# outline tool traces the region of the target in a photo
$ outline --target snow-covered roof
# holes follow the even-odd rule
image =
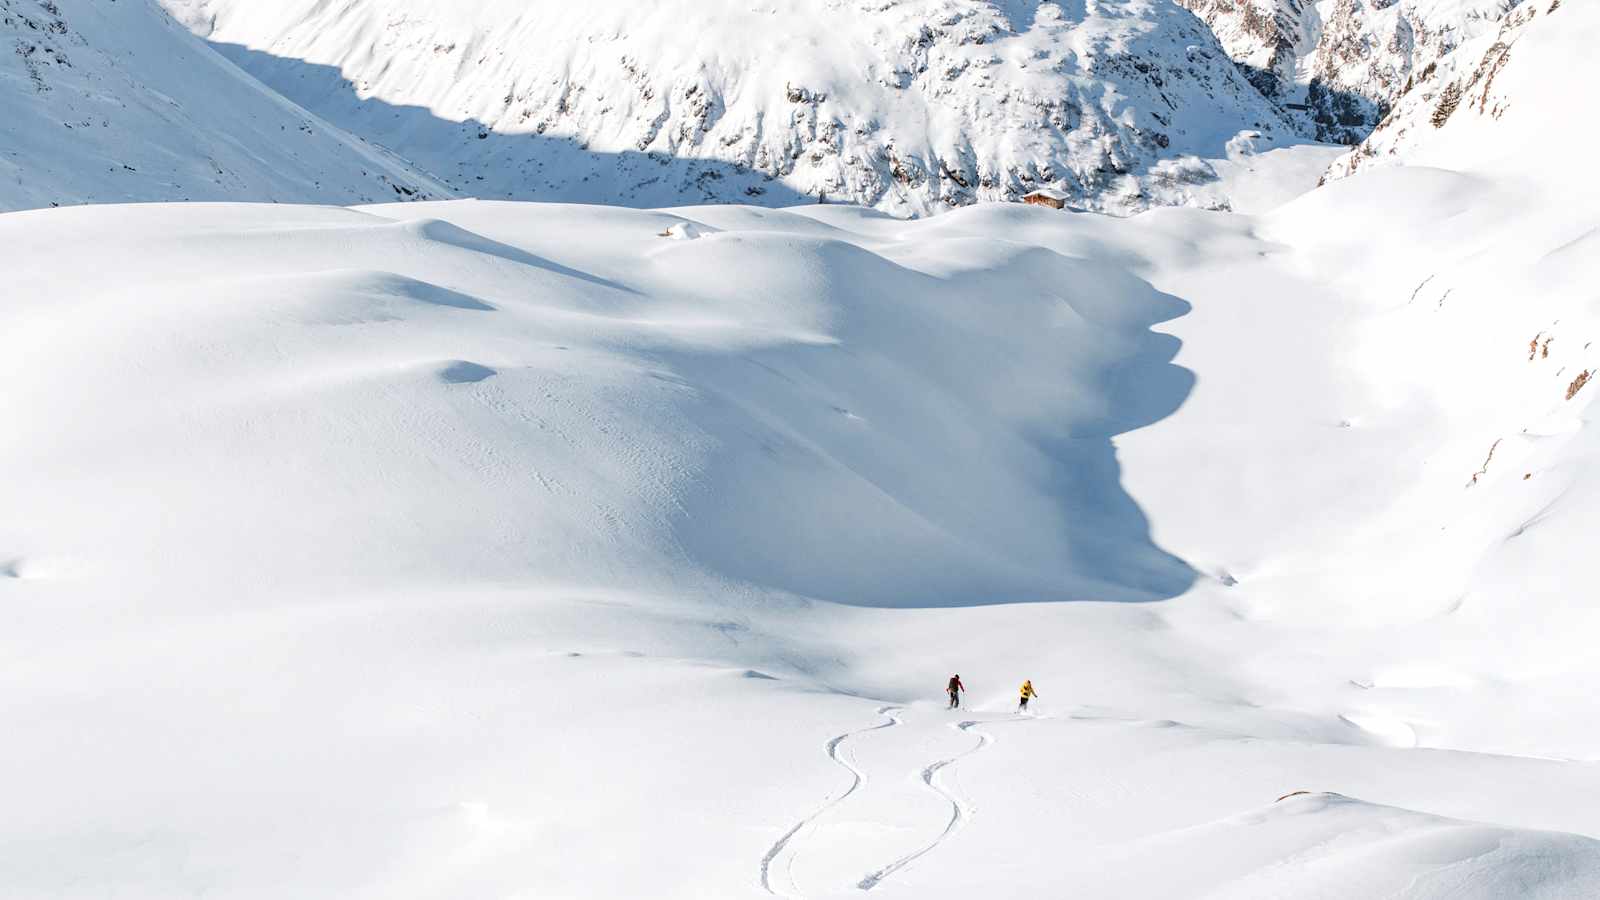
[[[1067,196],[1062,192],[1049,188],[1040,188],[1027,193],[1024,198],[1039,197],[1064,202],[1067,200]]]

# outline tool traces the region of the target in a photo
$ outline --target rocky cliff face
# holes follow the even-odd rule
[[[1179,0],[1212,27],[1227,50],[1264,94],[1283,104],[1300,121],[1303,132],[1320,140],[1353,144],[1365,138],[1420,72],[1461,44],[1491,29],[1495,20],[1522,0],[1225,0]]]
[[[1060,190],[1074,206],[1120,212],[1194,200],[1190,187],[1215,177],[1201,157],[1220,158],[1239,131],[1255,131],[1266,144],[1294,135],[1294,123],[1253,88],[1203,24],[1171,0],[1099,0],[1085,4],[1008,0],[823,0],[771,5],[680,0],[645,5],[609,0],[574,9],[568,3],[465,0],[445,6],[421,0],[255,3],[239,0],[166,0],[168,7],[240,65],[297,102],[370,141],[398,148],[461,191],[488,197],[577,200],[647,206],[714,200],[782,204],[826,199],[873,205],[897,215],[918,215],[984,200],[1013,200],[1041,186]]]
[[[1516,93],[1500,76],[1518,55],[1517,44],[1536,22],[1559,16],[1564,0],[1532,0],[1504,14],[1490,29],[1412,74],[1389,114],[1363,142],[1333,163],[1323,180],[1338,179],[1375,166],[1412,162],[1463,168],[1493,154],[1528,150],[1527,143],[1535,137],[1558,134],[1569,110],[1580,100],[1576,88],[1571,98]],[[1543,117],[1544,126],[1524,124],[1509,130],[1498,127],[1499,120],[1514,108],[1523,117]],[[1443,148],[1446,159],[1426,156]],[[1516,139],[1516,146],[1506,146],[1507,139]]]
[[[1308,0],[1178,0],[1184,6],[1210,25],[1224,48],[1240,65],[1254,85],[1265,95],[1279,101],[1290,101],[1295,95],[1298,61],[1316,41],[1315,16],[1307,12]]]

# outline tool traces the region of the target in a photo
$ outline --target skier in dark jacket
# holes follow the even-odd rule
[[[964,686],[961,681],[959,674],[951,676],[947,686],[947,692],[950,699],[949,708],[953,709],[959,707],[960,703],[960,692],[965,690]]]

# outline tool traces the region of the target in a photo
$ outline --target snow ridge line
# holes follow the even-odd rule
[[[847,739],[870,732],[900,725],[903,721],[893,713],[900,708],[891,705],[878,708],[877,714],[886,717],[887,721],[835,736],[826,743],[826,752],[830,759],[851,773],[853,779],[851,785],[843,792],[830,798],[810,814],[800,820],[773,844],[764,855],[760,864],[760,884],[770,894],[781,896],[799,896],[797,892],[793,894],[782,894],[772,886],[770,878],[772,865],[798,834],[802,830],[855,792],[865,781],[865,773],[840,754],[840,747]],[[795,855],[791,852],[785,870],[791,889],[798,891],[790,870]]]
[[[979,738],[978,744],[954,756],[934,762],[920,772],[924,785],[951,803],[951,816],[942,832],[929,844],[863,877],[856,886],[863,891],[871,890],[888,877],[939,846],[969,819],[975,807],[941,785],[937,779],[938,772],[966,757],[982,750],[994,743],[995,738],[987,732],[975,730],[975,726],[986,723],[968,719],[950,726],[966,733],[976,734]],[[1020,717],[993,721],[1016,721]]]

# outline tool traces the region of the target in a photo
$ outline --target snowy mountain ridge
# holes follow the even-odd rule
[[[1254,132],[1263,149],[1293,136],[1293,125],[1237,72],[1206,27],[1170,0],[1098,0],[1085,4],[1006,0],[901,0],[887,3],[814,0],[792,4],[599,2],[578,7],[559,2],[369,0],[331,5],[305,0],[268,4],[223,0],[166,0],[167,7],[246,69],[294,100],[357,135],[404,151],[460,191],[485,197],[580,200],[645,205],[690,201],[788,203],[822,199],[875,206],[898,215],[918,215],[986,200],[1015,200],[1035,188],[1053,187],[1078,206],[1122,212],[1197,201],[1192,187],[1216,178],[1205,158],[1221,159],[1239,131]]]

